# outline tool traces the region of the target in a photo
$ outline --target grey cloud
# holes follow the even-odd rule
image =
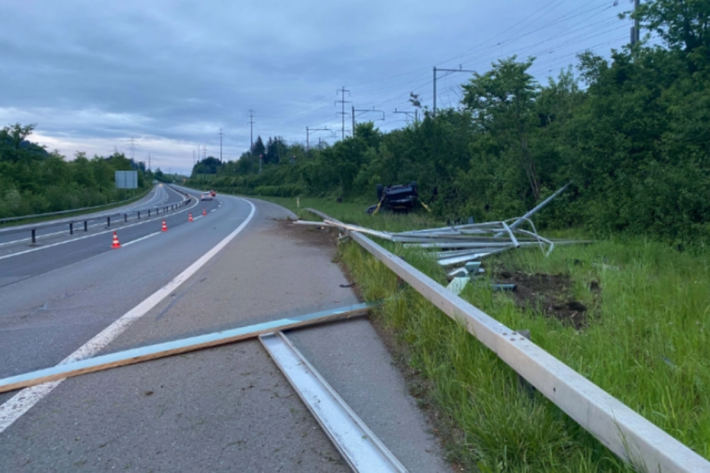
[[[37,122],[43,134],[78,142],[104,138],[107,143],[131,136],[160,137],[167,156],[204,143],[216,149],[218,128],[223,128],[232,156],[248,146],[247,109],[257,109],[256,135],[278,135],[297,140],[305,139],[305,127],[326,123],[337,126],[335,89],[345,86],[352,90],[351,99],[360,109],[380,105],[390,110],[406,108],[409,90],[419,90],[424,100],[430,100],[431,65],[466,51],[548,4],[546,0],[513,0],[506,2],[455,0],[429,2],[348,0],[335,2],[293,1],[230,2],[226,1],[177,2],[173,0],[132,1],[29,1],[6,1],[2,8],[4,19],[0,34],[0,84],[0,117],[11,123],[13,113]],[[522,47],[555,35],[556,28],[527,39]],[[480,58],[515,52],[514,46],[494,48]],[[418,72],[356,87],[349,87],[414,69]],[[377,123],[386,129],[404,124],[390,120]],[[470,54],[447,65],[451,67],[477,56]],[[448,90],[442,100],[455,101],[455,94]],[[606,5],[607,0],[590,0],[589,5]],[[454,89],[456,81],[452,78],[441,82]],[[564,12],[551,12],[547,19]]]

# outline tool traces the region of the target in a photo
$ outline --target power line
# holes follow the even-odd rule
[[[342,127],[341,131],[342,137],[341,139],[344,140],[345,128],[344,123],[345,125],[345,118],[346,114],[345,109],[345,103],[352,103],[352,102],[344,100],[345,94],[347,92],[349,96],[351,91],[344,89],[344,85],[341,89],[336,91],[336,96],[339,92],[341,95],[341,100],[335,102],[335,104],[341,103],[342,107],[342,111],[337,113],[342,115]]]
[[[222,163],[222,141],[223,135],[221,127],[219,131],[220,143],[220,163]]]
[[[249,115],[250,121],[249,120],[250,128],[250,154],[253,147],[253,134],[254,112],[251,108],[249,111]]]

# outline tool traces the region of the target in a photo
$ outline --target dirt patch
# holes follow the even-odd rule
[[[494,273],[494,282],[504,284],[516,284],[516,289],[510,292],[518,306],[526,310],[536,311],[546,316],[553,317],[580,330],[587,326],[589,322],[588,312],[589,308],[584,304],[574,299],[572,288],[573,284],[569,274],[527,274],[520,272],[498,271]],[[598,293],[600,289],[598,283],[592,282],[592,291]]]
[[[332,249],[337,242],[337,234],[333,235],[328,227],[305,225],[295,225],[292,220],[286,219],[272,219],[276,222],[276,227],[265,231],[279,234],[291,239],[302,245],[327,247]]]

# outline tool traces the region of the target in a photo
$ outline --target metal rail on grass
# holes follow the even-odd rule
[[[710,473],[710,463],[705,459],[611,395],[538,346],[454,294],[417,269],[363,235],[350,231],[350,237],[379,260],[452,319],[464,324],[468,331],[562,410],[619,457],[632,464],[638,471],[659,473],[664,472]],[[307,209],[313,213],[332,222],[340,222],[319,211]]]

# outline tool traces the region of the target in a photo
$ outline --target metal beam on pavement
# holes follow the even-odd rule
[[[142,347],[96,357],[6,378],[0,380],[0,393],[45,383],[51,381],[127,365],[230,343],[256,337],[261,334],[282,330],[291,329],[361,314],[380,303],[363,303],[315,313],[292,317],[204,335]]]
[[[308,361],[282,333],[262,335],[258,338],[279,368],[352,469],[356,472],[403,473],[408,471],[345,402]]]

